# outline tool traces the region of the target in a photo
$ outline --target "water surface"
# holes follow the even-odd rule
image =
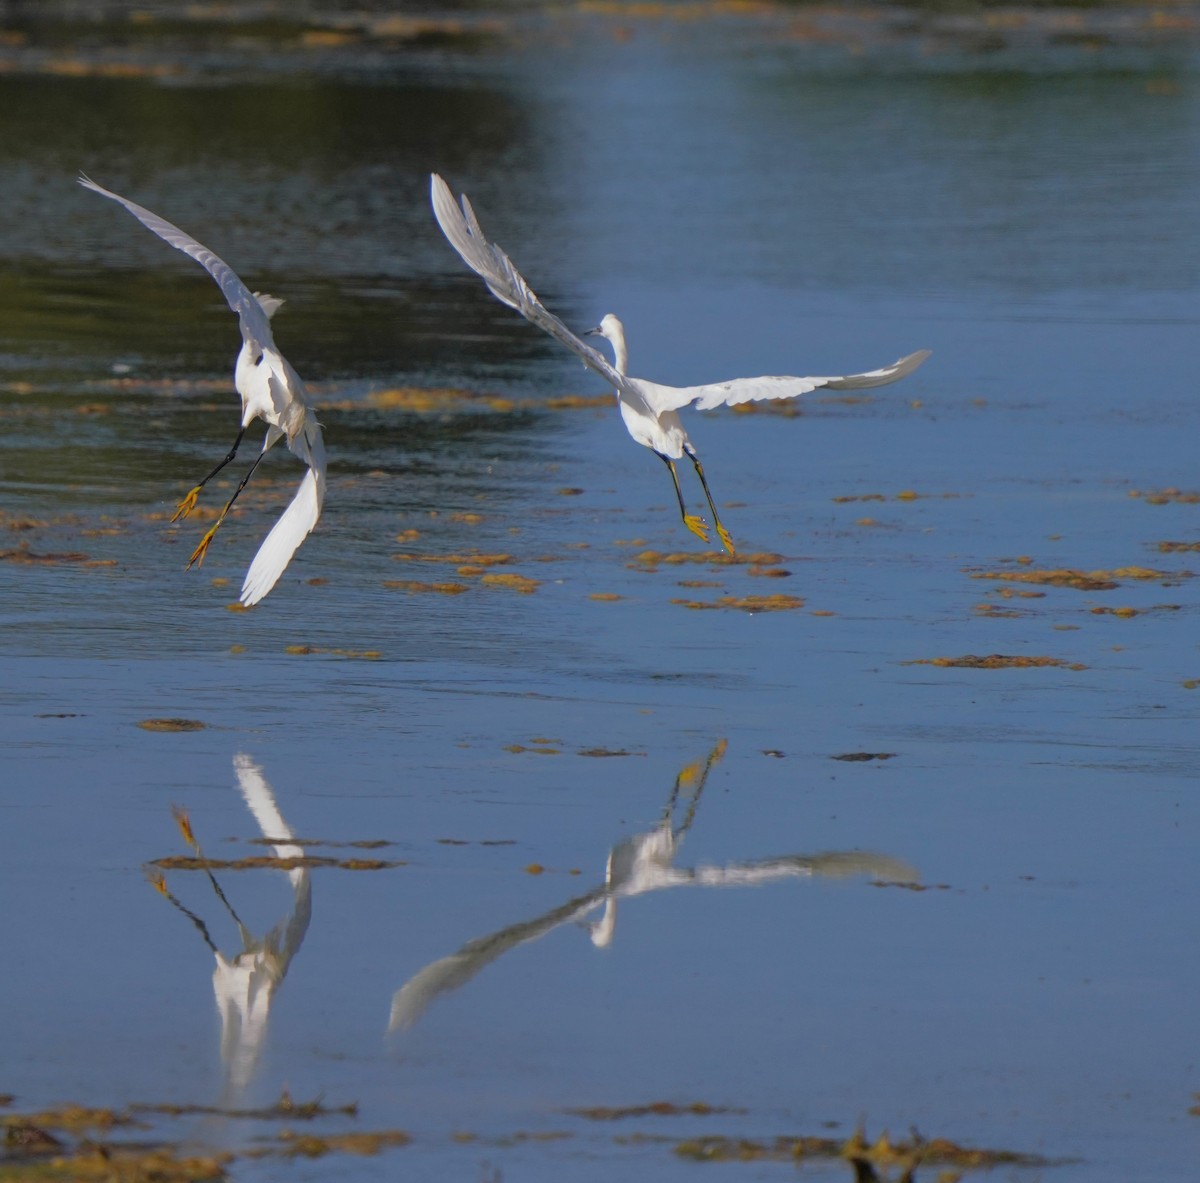
[[[1194,552],[1197,506],[1192,479],[1200,176],[1194,41],[1122,10],[1030,15],[1007,27],[983,17],[714,9],[688,21],[625,10],[458,12],[459,30],[337,43],[274,30],[134,39],[23,28],[0,72],[0,362],[2,867],[6,1091],[22,1112],[62,1103],[262,1107],[281,1095],[359,1108],[321,1131],[404,1129],[413,1141],[378,1158],[237,1161],[234,1177],[337,1177],[688,1178],[709,1169],[672,1153],[681,1138],[920,1133],[1055,1160],[1005,1178],[1188,1180],[1195,1129],[1197,956],[1186,934],[1198,816]],[[711,413],[688,420],[727,525],[752,564],[716,564],[678,522],[667,477],[604,404],[561,409],[554,399],[605,392],[569,355],[489,297],[441,239],[426,206],[429,171],[464,191],[551,308],[580,330],[614,310],[627,321],[635,372],[680,385],[751,373],[842,373],[933,348],[917,376],[863,399],[808,397],[795,415]],[[272,453],[197,572],[182,568],[205,523],[168,524],[175,502],[226,450],[236,429],[235,323],[201,270],[72,182],[79,169],[171,218],[219,252],[254,287],[286,298],[276,337],[319,401],[331,463],[326,514],[273,593],[253,612],[229,611],[247,563],[300,477],[292,457]],[[235,861],[277,847],[402,865],[214,871],[241,929],[202,872],[151,866],[176,903],[154,890],[146,865],[190,852],[171,808],[184,808],[206,856]],[[288,1123],[205,1115],[153,1119],[154,1137],[241,1152]],[[730,1111],[594,1122],[569,1110],[663,1101]],[[1060,666],[976,670],[915,662],[987,654],[1059,660]],[[1116,587],[1085,590],[1007,578],[1058,569],[1109,573]],[[459,570],[471,555],[510,557],[485,571],[536,580],[527,593]],[[772,594],[803,601],[782,612],[712,606]],[[762,1161],[715,1169],[761,1179],[790,1168]],[[162,716],[205,724],[179,733],[137,727]],[[233,968],[254,963],[264,984],[251,999]],[[825,1160],[804,1173],[844,1180],[850,1167]]]

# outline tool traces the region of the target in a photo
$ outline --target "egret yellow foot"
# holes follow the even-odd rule
[[[195,507],[202,488],[202,486],[198,485],[192,489],[178,505],[175,513],[171,520],[175,522],[187,517]]]
[[[683,522],[688,529],[707,544],[709,540],[707,524],[697,515],[683,514]]]
[[[734,556],[736,553],[732,538],[730,534],[724,526],[718,521],[715,525],[717,534],[723,546],[730,555]]]
[[[189,571],[193,565],[201,566],[207,550],[223,519],[218,520],[205,534],[191,556],[187,567]]]

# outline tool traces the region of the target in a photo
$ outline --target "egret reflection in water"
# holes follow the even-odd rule
[[[226,1070],[226,1105],[235,1099],[250,1081],[260,1057],[272,1002],[305,938],[311,918],[311,874],[307,867],[294,867],[286,871],[292,891],[292,903],[286,915],[262,937],[256,937],[238,915],[208,866],[204,870],[219,900],[237,926],[242,948],[232,955],[224,954],[213,940],[204,921],[169,892],[161,876],[155,877],[155,885],[197,928],[217,960],[212,982],[221,1024],[221,1057]],[[262,834],[278,859],[304,859],[305,849],[291,841],[295,834],[283,818],[263,771],[247,754],[237,754],[233,761],[238,787]],[[186,813],[175,812],[183,836],[201,861],[204,857]]]
[[[486,966],[512,948],[537,940],[565,923],[582,923],[597,909],[604,908],[600,918],[588,925],[593,944],[600,949],[611,945],[615,936],[618,901],[668,888],[753,886],[784,878],[843,877],[862,875],[894,882],[915,882],[919,876],[912,866],[891,856],[863,851],[840,851],[787,855],[726,864],[677,867],[675,863],[684,835],[693,825],[708,776],[724,754],[728,743],[722,738],[703,760],[688,764],[677,774],[659,822],[652,829],[622,840],[608,851],[604,883],[534,918],[469,941],[456,952],[421,969],[394,994],[387,1033],[411,1027],[435,999],[466,984]]]

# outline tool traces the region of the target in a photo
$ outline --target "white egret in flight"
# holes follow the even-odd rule
[[[561,320],[547,310],[503,250],[487,239],[465,194],[460,208],[442,177],[431,175],[431,197],[436,218],[447,239],[471,269],[481,276],[494,296],[572,350],[586,365],[614,386],[624,424],[634,440],[654,451],[670,470],[684,526],[707,543],[709,529],[699,516],[687,513],[674,462],[687,455],[700,479],[719,539],[730,553],[735,553],[732,538],[719,519],[701,463],[677,412],[691,403],[703,410],[763,399],[789,399],[818,389],[857,390],[885,385],[911,374],[931,353],[920,349],[887,367],[855,375],[828,377],[763,376],[681,388],[663,385],[627,374],[628,356],[622,322],[611,313],[585,335],[603,335],[614,348],[613,364],[571,331]]]
[[[188,566],[201,564],[214,535],[267,451],[284,437],[288,447],[309,467],[296,494],[260,547],[244,579],[240,599],[247,606],[257,603],[272,589],[301,543],[314,528],[322,510],[326,481],[326,460],[322,435],[303,382],[275,345],[269,319],[284,301],[248,289],[228,265],[214,253],[168,221],[81,175],[78,183],[121,204],[152,232],[202,265],[216,281],[231,309],[238,315],[243,344],[236,361],[234,383],[242,401],[241,427],[228,454],[180,502],[172,521],[183,519],[191,512],[203,487],[234,459],[248,426],[257,417],[268,425],[261,452],[191,556]]]

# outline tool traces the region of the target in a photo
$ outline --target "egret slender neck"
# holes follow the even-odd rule
[[[627,373],[628,353],[622,323],[614,316],[606,317],[605,334],[612,345],[614,352],[614,368],[623,375]]]

